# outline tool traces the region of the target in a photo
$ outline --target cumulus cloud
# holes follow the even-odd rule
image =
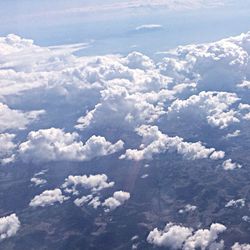
[[[37,195],[30,201],[29,205],[32,207],[36,207],[40,206],[43,207],[47,206],[52,205],[58,202],[61,204],[66,200],[69,198],[63,195],[61,190],[57,188],[53,190],[46,190],[39,195]]]
[[[30,202],[30,207],[36,207],[40,206],[43,207],[51,205],[58,203],[62,204],[62,203],[70,198],[70,196],[78,196],[80,193],[80,188],[88,189],[92,193],[74,199],[74,204],[79,207],[80,207],[86,204],[96,209],[101,206],[101,207],[105,207],[105,211],[110,211],[123,204],[130,196],[130,194],[126,192],[120,191],[115,192],[112,197],[108,198],[103,202],[101,202],[101,198],[100,191],[104,189],[113,187],[115,182],[108,182],[108,177],[104,174],[98,174],[96,175],[69,176],[65,180],[60,189],[58,188],[51,190],[46,190],[40,194],[35,196]],[[35,177],[36,175],[31,180],[37,185],[43,185],[45,180]],[[43,171],[37,174],[39,176],[44,174]],[[68,193],[66,197],[61,190],[62,188],[64,193]]]
[[[203,146],[201,142],[196,142],[194,143],[182,141],[184,139],[177,136],[175,137],[169,137],[168,135],[164,134],[159,130],[157,126],[150,126],[144,125],[135,130],[142,138],[142,143],[139,150],[137,149],[127,149],[124,155],[119,158],[124,159],[137,160],[137,161],[145,159],[151,159],[156,154],[163,153],[168,151],[172,152],[176,152],[181,155],[185,158],[191,160],[210,158],[214,160],[219,159],[224,157],[224,152],[220,151],[217,151],[213,148],[207,148]]]
[[[15,159],[14,151],[17,146],[13,141],[13,140],[15,137],[15,135],[14,134],[4,133],[5,134],[0,134],[0,164],[6,164],[14,161]]]
[[[114,192],[113,196],[106,199],[102,202],[100,200],[100,196],[92,194],[85,196],[80,197],[82,198],[77,198],[73,201],[75,205],[80,207],[87,203],[88,206],[92,206],[95,210],[96,209],[101,206],[104,207],[104,211],[107,212],[113,211],[114,210],[118,207],[122,205],[130,198],[130,194],[127,192],[121,191],[118,191]]]
[[[104,137],[98,136],[91,136],[83,145],[83,142],[79,141],[79,135],[76,133],[67,133],[60,129],[54,128],[44,129],[36,131],[33,131],[28,134],[27,140],[19,145],[18,151],[20,156],[22,160],[27,161],[37,162],[60,161],[64,160],[73,161],[84,161],[92,159],[99,156],[103,156],[115,153],[123,148],[123,142],[120,140],[114,144],[108,141]]]
[[[168,223],[163,230],[159,230],[156,228],[148,234],[147,241],[151,244],[161,247],[168,247],[172,249],[181,249],[183,244],[188,237],[192,235],[192,230],[193,229],[178,225],[174,225],[173,223]]]
[[[104,210],[107,212],[111,211],[124,204],[130,197],[130,193],[122,191],[117,191],[115,192],[114,192],[112,197],[107,198],[102,204],[106,209]]]
[[[200,123],[204,120],[210,125],[216,127],[223,129],[234,123],[240,122],[237,111],[230,109],[231,105],[239,100],[238,96],[234,93],[222,92],[206,92],[202,91],[198,95],[194,95],[185,100],[178,99],[174,101],[168,109],[168,114],[171,119],[179,117],[186,119],[187,117],[191,117],[195,119]]]
[[[148,57],[138,52],[134,52],[123,58],[116,56],[110,56],[91,58],[76,58],[70,53],[59,53],[50,48],[41,48],[35,45],[30,41],[12,35],[2,39],[2,43],[6,48],[3,53],[17,57],[15,53],[30,53],[30,55],[38,64],[30,64],[24,68],[14,65],[8,65],[11,70],[4,70],[2,78],[6,83],[0,91],[4,95],[13,89],[22,92],[39,88],[39,92],[50,91],[57,95],[67,96],[67,99],[84,100],[89,98],[75,98],[78,92],[81,96],[88,89],[93,89],[91,101],[94,106],[79,119],[77,127],[83,129],[88,127],[126,124],[133,127],[148,123],[152,123],[165,114],[163,102],[174,98],[178,91],[177,86],[185,85],[190,86],[197,82],[201,90],[205,88],[203,83],[209,81],[209,86],[213,90],[224,82],[220,90],[230,91],[230,80],[234,85],[239,82],[226,77],[234,78],[234,74],[241,75],[242,80],[247,78],[249,33],[234,38],[230,38],[214,43],[179,47],[173,54],[169,53],[158,66]],[[228,101],[222,92],[217,98],[211,93],[205,95],[203,91],[199,98],[211,100],[202,105],[197,99],[197,112],[202,112],[206,120],[213,126],[224,128],[233,123],[238,122],[238,118],[235,110],[229,109],[232,103],[228,103],[230,96],[228,92]],[[168,84],[173,81],[176,85],[171,89]],[[20,83],[17,89],[13,87],[13,82]],[[112,116],[107,120],[106,113],[112,112]],[[31,83],[26,89],[24,82]],[[232,70],[233,67],[239,67],[239,70]],[[8,61],[6,55],[2,61]],[[203,110],[198,109],[200,103]],[[243,56],[238,50],[243,50]],[[218,110],[214,108],[219,103]],[[42,59],[37,55],[43,54]],[[231,94],[231,99],[236,97]],[[170,80],[169,76],[175,78]],[[221,78],[217,74],[222,74]]]
[[[165,114],[162,105],[158,105],[154,103],[154,99],[151,103],[144,99],[147,97],[140,94],[134,94],[130,95],[127,90],[123,87],[118,87],[113,86],[106,90],[101,92],[102,96],[101,102],[97,104],[93,110],[87,112],[85,116],[79,118],[76,128],[83,130],[89,127],[93,128],[100,127],[112,127],[117,126],[121,127],[121,125],[127,126],[128,129],[133,128],[144,123],[151,123],[157,120],[161,115]],[[106,114],[111,112],[112,116],[107,117]]]
[[[14,35],[10,35],[0,39],[0,43],[4,49],[0,53],[2,61],[0,75],[2,82],[0,92],[0,97],[8,103],[17,103],[17,100],[22,103],[21,97],[29,98],[39,106],[55,104],[59,97],[62,106],[67,104],[82,106],[84,116],[80,118],[78,126],[82,128],[95,124],[100,125],[110,121],[110,124],[118,122],[136,123],[148,120],[156,120],[163,112],[162,103],[164,100],[171,99],[176,92],[168,89],[168,84],[171,80],[168,76],[161,75],[155,64],[149,57],[137,52],[133,52],[126,57],[115,56],[89,57],[75,57],[69,48],[60,50],[53,48],[44,48],[34,45],[32,41],[24,39]],[[106,112],[112,112],[110,119],[106,119]],[[22,58],[21,62],[18,58]]]
[[[59,50],[54,48],[44,48],[34,45],[32,41],[11,35],[0,39],[2,49],[1,54],[2,59],[0,76],[2,80],[0,95],[8,101],[16,92],[20,96],[47,95],[46,102],[52,102],[59,97],[62,102],[73,102],[82,104],[84,115],[79,119],[77,127],[83,129],[88,127],[121,124],[131,125],[133,127],[156,121],[160,116],[164,115],[164,102],[172,100],[181,92],[197,85],[201,90],[206,89],[203,83],[210,81],[209,85],[214,91],[220,84],[224,84],[219,90],[230,91],[230,81],[240,83],[234,80],[235,73],[239,79],[247,79],[249,33],[240,36],[209,44],[179,47],[173,54],[169,53],[159,65],[148,57],[135,51],[126,57],[113,56],[93,57],[75,57],[70,49]],[[222,127],[237,120],[234,113],[230,110],[220,113],[216,116],[211,116],[210,123],[216,126]],[[109,120],[104,115],[108,112],[113,113]],[[38,102],[38,98],[32,99]],[[234,78],[228,80],[228,77]]]
[[[166,113],[165,105],[182,93],[198,86],[200,77],[189,74],[179,70],[177,75],[169,68],[171,64],[167,65],[165,61],[176,60],[176,64],[180,64],[185,60],[195,61],[197,65],[204,64],[196,59],[201,52],[201,58],[210,57],[202,53],[206,46],[208,51],[212,44],[204,45],[182,46],[183,54],[179,57],[175,54],[172,59],[171,53],[158,65],[148,57],[138,52],[132,52],[126,57],[112,56],[94,57],[90,58],[82,57],[77,58],[68,50],[59,52],[52,48],[42,48],[35,45],[30,41],[11,35],[1,40],[6,52],[1,52],[5,55],[1,79],[5,82],[0,91],[0,96],[11,98],[11,94],[18,93],[22,95],[33,95],[38,92],[39,96],[43,94],[52,97],[45,100],[52,103],[59,95],[66,103],[70,100],[82,104],[84,115],[80,117],[76,126],[79,129],[107,127],[112,126],[134,128],[143,124],[151,124],[155,122]],[[197,101],[196,111],[204,113],[203,117],[213,126],[223,128],[238,121],[237,111],[229,108],[237,97],[229,94],[225,98],[226,92],[214,97],[215,93],[203,93],[197,96],[202,99],[203,94],[203,100]],[[227,40],[233,43],[247,51],[247,34]],[[22,67],[13,63],[12,57],[18,58],[19,53],[28,54],[33,59],[32,64],[28,61],[23,61]],[[215,54],[223,61],[225,50],[222,42],[218,42],[222,46],[221,50],[210,51]],[[195,72],[194,65],[190,67],[182,66],[191,72]],[[193,49],[197,52],[190,52],[189,57],[185,52]],[[205,98],[211,100],[202,105]],[[198,109],[200,103],[204,110]],[[208,71],[204,70],[209,75],[214,75]],[[107,118],[106,113],[113,114]],[[237,60],[229,63],[236,64]],[[226,86],[225,90],[231,89]],[[8,70],[4,68],[7,64]],[[217,103],[219,108],[215,109]],[[13,85],[18,82],[18,86]],[[8,65],[10,60],[12,64]],[[174,104],[176,105],[180,99]]]
[[[237,242],[232,246],[232,248],[230,249],[235,250],[250,250],[250,244],[241,244]]]
[[[14,213],[10,215],[5,217],[1,217],[0,220],[0,241],[1,241],[5,239],[13,236],[16,234],[20,227],[20,223],[21,224],[17,216]]]
[[[236,89],[237,85],[249,79],[249,42],[250,32],[236,37],[231,37],[217,42],[204,44],[183,46],[179,47],[173,51],[169,52],[160,64],[161,72],[167,75],[172,76],[178,81],[198,81],[198,89],[205,90],[210,90],[229,91],[233,89]]]
[[[2,132],[11,129],[25,129],[28,124],[37,119],[40,115],[45,113],[45,111],[43,110],[27,112],[23,112],[19,110],[10,109],[8,106],[0,102],[0,132]]]
[[[0,102],[3,100],[5,104],[11,103],[22,104],[27,99],[33,103],[43,106],[48,103],[57,103],[59,97],[62,105],[64,103],[80,102],[81,98],[89,94],[88,89],[92,88],[96,89],[88,79],[92,77],[87,75],[89,71],[87,66],[84,73],[81,68],[86,66],[87,61],[84,59],[79,60],[72,54],[76,49],[81,49],[81,45],[75,46],[65,46],[61,48],[55,47],[41,47],[34,45],[32,40],[24,39],[12,34],[5,37],[0,37],[0,55],[1,59],[0,64],[0,75],[1,81],[0,98]],[[36,113],[32,112],[23,112],[16,110],[7,110],[9,114],[21,121],[20,126],[24,127],[33,119]],[[9,123],[14,125],[13,122]]]
[[[168,77],[164,76],[160,74],[154,63],[149,57],[137,52],[132,52],[127,57],[118,59],[108,60],[107,58],[99,60],[95,70],[99,81],[105,83],[105,88],[100,91],[101,97],[100,99],[93,109],[87,111],[85,115],[79,118],[77,128],[82,129],[100,127],[118,127],[125,126],[132,129],[139,125],[156,121],[159,117],[165,114],[163,103],[165,101],[173,100],[175,94],[185,90],[175,89],[170,89],[168,85],[172,80]],[[107,113],[113,114],[107,118]]]
[[[224,243],[222,240],[218,242],[217,241],[219,234],[225,231],[227,229],[224,225],[217,223],[211,224],[210,229],[200,229],[195,231],[191,228],[185,227],[180,225],[176,225],[172,223],[168,223],[162,231],[156,228],[150,232],[147,238],[147,241],[152,244],[161,247],[167,247],[171,249],[177,249],[190,250],[201,249],[206,250],[209,246],[209,249],[223,249]],[[212,247],[216,246],[216,248]]]
[[[67,193],[68,192],[76,193],[76,188],[78,187],[82,187],[86,189],[90,189],[93,192],[99,191],[106,188],[110,188],[110,187],[114,186],[114,182],[108,182],[108,177],[104,174],[99,174],[95,175],[91,175],[87,176],[88,175],[77,176],[73,176],[71,175],[66,178],[64,183],[62,186],[62,188],[66,189]]]
[[[228,159],[223,162],[222,167],[226,170],[233,170],[238,168],[242,168],[242,165],[239,164],[235,162],[232,162],[232,159]]]
[[[214,246],[216,243],[216,248],[213,248],[216,249],[223,249],[224,247],[224,242],[221,240],[220,242],[216,242],[217,238],[218,240],[218,235],[226,230],[226,228],[224,225],[217,223],[215,223],[210,226],[210,229],[200,229],[195,232],[194,233],[194,234],[185,241],[184,248],[186,250],[193,250],[198,248],[206,250],[208,246],[211,249],[213,249],[212,246]]]
[[[14,72],[18,72],[31,73],[34,71],[40,72],[46,69],[48,73],[53,69],[59,69],[63,68],[65,62],[68,61],[68,63],[72,62],[73,57],[71,57],[72,52],[82,47],[78,43],[78,48],[75,46],[67,46],[63,48],[63,51],[58,48],[60,47],[41,47],[34,44],[33,41],[34,40],[22,38],[14,34],[10,34],[5,37],[0,37],[0,42],[1,48],[0,52],[1,58],[0,67],[4,77],[5,74],[11,74]],[[29,84],[24,82],[24,86],[19,86],[24,91]],[[24,79],[25,74],[20,74],[20,80]],[[41,82],[32,87],[40,87]],[[3,83],[3,87],[5,87],[7,82],[5,80]],[[19,85],[12,84],[16,87]],[[16,90],[21,90],[21,89],[17,88]]]
[[[135,52],[132,52],[126,57],[121,60],[121,62],[125,65],[129,67],[129,69],[139,69],[144,71],[149,70],[151,70],[155,68],[155,64],[154,64],[153,60],[152,60],[147,56],[142,54],[142,53],[134,51]],[[141,73],[139,70],[137,73]],[[132,73],[131,70],[130,72]],[[151,74],[153,73],[152,71]]]

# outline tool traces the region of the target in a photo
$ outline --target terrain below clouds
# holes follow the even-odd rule
[[[12,34],[0,38],[0,237],[0,248],[7,249],[69,249],[146,249],[158,248],[193,250],[198,248],[205,249],[250,249],[249,232],[250,215],[249,210],[249,163],[250,135],[249,131],[250,113],[250,32],[211,43],[181,46],[173,50],[165,52],[163,58],[157,62],[146,55],[135,51],[126,56],[112,55],[88,57],[74,55],[84,44],[55,47],[40,47],[32,41]],[[154,29],[160,26],[142,26],[137,29]]]

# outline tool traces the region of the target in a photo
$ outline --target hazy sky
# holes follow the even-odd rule
[[[92,1],[86,0],[64,0],[55,2],[46,0],[42,1],[20,0],[0,1],[0,35],[4,36],[10,33],[14,33],[24,37],[34,39],[37,44],[42,45],[53,45],[84,42],[91,42],[91,47],[85,52],[88,54],[127,53],[135,48],[145,53],[153,53],[171,48],[181,44],[205,42],[219,39],[226,36],[235,35],[249,30],[250,24],[249,18],[250,6],[250,0],[231,1],[229,0],[181,0],[177,1],[171,0],[162,0],[148,1],[136,0],[104,1],[96,0]],[[156,29],[152,28],[139,30],[135,28],[144,25],[153,25],[162,26]]]

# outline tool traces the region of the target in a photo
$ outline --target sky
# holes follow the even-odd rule
[[[169,0],[145,1],[133,1],[129,0],[113,1],[85,1],[81,0],[67,1],[63,0],[54,2],[52,1],[11,0],[0,2],[0,35],[3,36],[12,33],[28,38],[32,39],[38,44],[44,46],[86,42],[90,44],[89,48],[82,53],[90,55],[116,53],[125,54],[135,50],[151,55],[159,51],[163,51],[181,45],[213,41],[229,36],[235,35],[247,31],[250,23],[249,17],[250,1],[218,0],[193,0],[185,1],[181,0],[177,1]],[[155,28],[138,30],[137,27],[151,24],[158,25],[160,28]]]

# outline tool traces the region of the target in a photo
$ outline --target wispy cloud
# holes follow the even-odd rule
[[[108,3],[89,3],[82,5],[75,5],[73,4],[71,8],[62,8],[54,10],[43,12],[32,13],[27,15],[28,17],[41,16],[69,15],[85,14],[98,13],[106,13],[120,11],[124,11],[134,9],[142,9],[163,8],[171,10],[193,9],[202,8],[209,8],[219,6],[225,4],[226,0],[156,0],[152,1],[146,0],[126,0],[128,1],[123,0],[118,2]]]
[[[137,31],[149,31],[158,30],[163,28],[163,26],[159,24],[145,24],[143,25],[138,26],[134,29]]]

